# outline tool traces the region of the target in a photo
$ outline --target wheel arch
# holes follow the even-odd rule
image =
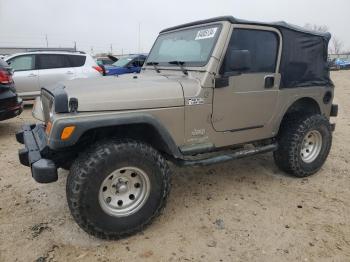
[[[181,153],[171,135],[165,127],[153,116],[149,114],[132,114],[114,115],[116,114],[102,115],[58,120],[53,126],[53,130],[48,141],[50,148],[57,149],[74,146],[83,142],[89,143],[90,139],[102,139],[108,137],[118,137],[134,139],[146,142],[153,146],[156,149],[173,157],[177,158],[181,158]],[[71,138],[66,141],[61,141],[60,136],[64,127],[72,125],[77,126]]]
[[[315,99],[311,97],[301,97],[292,102],[285,110],[279,122],[277,130],[277,135],[283,124],[291,115],[295,115],[322,114],[321,107],[316,99]]]

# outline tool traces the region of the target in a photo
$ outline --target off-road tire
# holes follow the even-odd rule
[[[74,161],[67,179],[66,190],[68,204],[73,217],[80,227],[88,233],[96,237],[104,239],[117,239],[122,238],[143,230],[156,217],[160,214],[165,205],[170,189],[170,170],[166,161],[162,155],[148,144],[132,140],[125,140],[111,139],[104,141],[98,142],[84,152]],[[131,165],[140,168],[146,171],[151,184],[151,188],[149,196],[143,206],[137,212],[125,217],[118,217],[112,216],[103,211],[99,202],[99,189],[101,184],[110,173],[119,168]]]
[[[63,163],[61,163],[59,167],[67,171],[69,171],[72,165],[72,161],[67,161]]]
[[[332,143],[332,133],[329,121],[326,117],[318,114],[303,116],[296,114],[294,114],[287,117],[282,124],[277,138],[278,142],[278,149],[273,154],[276,165],[285,172],[296,177],[307,177],[317,172],[323,165],[330,151]],[[313,130],[318,131],[322,136],[322,146],[318,155],[310,164],[303,161],[300,154],[302,146],[303,140],[306,134]]]

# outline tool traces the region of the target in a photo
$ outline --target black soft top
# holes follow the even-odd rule
[[[331,34],[327,32],[319,32],[306,29],[298,26],[292,25],[282,21],[269,23],[244,20],[236,18],[232,16],[223,16],[192,22],[168,28],[161,31],[163,33],[187,27],[209,23],[227,21],[233,24],[259,25],[272,27],[278,29],[282,35],[283,39],[282,54],[280,67],[281,79],[281,87],[284,88],[318,86],[334,86],[329,76],[328,59],[328,44],[331,37]]]

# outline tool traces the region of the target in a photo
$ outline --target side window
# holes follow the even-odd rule
[[[67,57],[69,61],[69,67],[80,67],[84,65],[86,60],[86,56],[78,55],[67,55]]]
[[[145,61],[145,58],[144,57],[140,57],[135,60],[135,64],[140,67],[142,67]]]
[[[39,55],[39,69],[47,69],[62,68],[69,67],[69,65],[67,57],[65,55],[47,54],[43,54]]]
[[[35,68],[35,62],[34,55],[22,55],[24,56],[19,56],[12,59],[8,61],[13,69],[13,70],[18,71],[23,71],[34,70]]]
[[[234,29],[232,33],[222,70],[224,72],[239,71],[247,73],[271,73],[275,72],[278,53],[279,42],[279,38],[276,33],[269,31],[246,29]],[[246,65],[242,67],[240,63]]]

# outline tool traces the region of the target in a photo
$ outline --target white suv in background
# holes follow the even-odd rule
[[[14,72],[13,78],[15,83],[15,86],[19,96],[25,99],[31,99],[39,95],[41,87],[49,86],[58,82],[80,78],[93,78],[102,76],[102,69],[91,56],[82,52],[71,52],[49,51],[36,51],[34,52],[20,53],[14,54],[5,58],[5,61],[10,64]]]

